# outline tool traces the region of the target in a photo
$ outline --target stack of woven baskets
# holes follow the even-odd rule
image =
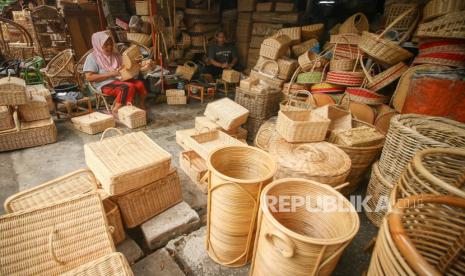
[[[5,151],[42,145],[56,142],[57,138],[57,131],[49,110],[50,106],[45,97],[40,90],[28,90],[24,80],[16,77],[5,77],[0,80],[0,151]]]

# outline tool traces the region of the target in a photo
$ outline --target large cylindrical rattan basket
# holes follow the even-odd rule
[[[276,163],[269,154],[257,148],[246,146],[226,146],[211,153],[207,159],[208,175],[208,206],[206,247],[209,256],[216,262],[225,266],[237,267],[246,265],[252,256],[255,229],[261,191],[267,184],[271,182],[276,171]]]
[[[333,188],[314,181],[298,178],[288,178],[275,181],[267,186],[263,191],[261,197],[254,255],[250,275],[331,275],[343,251],[357,233],[359,226],[359,218],[354,208],[349,201]],[[291,198],[294,197],[305,198],[306,204],[295,206],[295,212],[290,212],[273,202],[281,202],[280,198]],[[331,210],[318,200],[323,197],[335,198],[339,205],[345,208]],[[307,208],[311,204],[314,209]]]

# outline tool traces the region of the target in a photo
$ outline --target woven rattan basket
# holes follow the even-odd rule
[[[334,145],[326,142],[292,144],[287,142],[278,135],[273,135],[269,141],[268,150],[271,155],[277,160],[278,168],[275,179],[290,177],[298,177],[316,181],[327,184],[334,187],[345,182],[350,172],[351,165],[351,161],[348,155]]]
[[[222,127],[223,129],[228,130],[235,129],[246,122],[249,112],[246,108],[228,98],[222,98],[224,99],[217,100],[208,104],[205,110],[204,115]]]
[[[36,96],[41,96],[45,97],[49,107],[49,111],[51,112],[55,110],[55,105],[52,99],[51,93],[49,89],[48,89],[42,84],[39,84],[35,85],[30,85],[26,86],[26,90],[29,95]]]
[[[306,25],[301,27],[301,32],[302,38],[304,41],[307,40],[315,38],[313,39],[319,39],[322,34],[324,30],[324,24],[320,24],[322,23],[318,24]]]
[[[262,44],[260,50],[260,56],[266,57],[275,60],[286,54],[288,50],[291,43],[291,39],[286,35],[282,34],[278,34],[274,36],[266,39],[262,42]]]
[[[426,4],[423,10],[423,19],[424,21],[428,21],[437,17],[455,12],[465,9],[465,2],[464,2],[460,0],[431,0]]]
[[[223,132],[218,130],[209,131],[192,135],[186,140],[186,143],[190,149],[194,150],[198,154],[203,158],[206,159],[208,158],[209,154],[219,148],[230,145],[242,145],[244,144],[240,141]]]
[[[376,75],[377,76],[372,76],[368,70],[367,70],[362,62],[361,64],[367,80],[366,88],[375,92],[380,90],[396,80],[401,77],[404,72],[408,70],[408,66],[405,63],[401,62]]]
[[[292,46],[292,55],[293,53],[294,57],[298,57],[303,54],[307,52],[310,49],[318,45],[318,40],[314,39],[310,39],[296,45]]]
[[[268,118],[277,114],[281,97],[282,94],[280,90],[274,89],[268,89],[263,93],[255,93],[246,91],[236,87],[235,102],[239,104],[249,110],[249,116],[256,118]]]
[[[54,143],[57,141],[57,129],[54,123],[52,118],[47,119],[30,122],[24,122],[18,123],[19,129],[15,129],[0,131],[0,151],[5,151],[18,149],[39,146],[47,144]]]
[[[413,195],[426,194],[448,195],[463,198],[465,199],[465,187],[462,183],[462,179],[465,172],[465,149],[453,148],[431,148],[417,152],[400,177],[391,196],[391,202],[395,203],[398,199],[408,197]]]
[[[226,266],[243,266],[252,258],[252,254],[260,196],[262,189],[271,182],[276,171],[276,163],[269,154],[257,148],[245,146],[229,146],[221,148],[212,153],[207,160],[208,174],[208,203],[206,247],[208,255],[216,262]]]
[[[280,29],[277,33],[277,35],[286,35],[290,38],[291,42],[292,45],[300,43],[301,39],[301,27],[291,27],[287,28],[284,28]]]
[[[369,220],[376,226],[380,226],[383,218],[387,211],[387,206],[389,202],[389,198],[394,185],[384,177],[379,167],[379,162],[375,162],[372,167],[371,174],[367,189],[366,196],[369,197],[367,204],[368,209],[365,209],[365,213]]]
[[[167,175],[159,179],[140,188],[131,191],[127,193],[112,197],[112,199],[119,206],[124,223],[127,228],[134,228],[158,214],[175,205],[183,200],[178,174],[175,169],[166,169],[165,174],[167,173]]]
[[[349,201],[331,187],[314,181],[297,178],[288,178],[274,181],[263,190],[261,197],[254,254],[250,275],[306,275],[310,273],[314,275],[331,275],[342,253],[358,231],[360,222],[357,213]],[[270,199],[291,198],[297,196],[305,198],[306,204],[296,207],[295,211],[289,212],[284,208],[280,209],[279,204],[271,205]],[[329,210],[327,205],[315,203],[322,197],[328,197],[335,198],[340,205],[342,210]],[[319,211],[310,211],[306,206],[311,203]]]
[[[424,23],[419,25],[417,31],[416,36],[420,37],[429,38],[452,38],[463,39],[465,36],[465,17],[465,11],[458,11],[456,12],[450,13],[432,21],[433,22]]]
[[[449,275],[460,274],[465,264],[463,257],[465,253],[462,245],[463,233],[465,226],[465,199],[447,196],[429,195],[417,195],[400,200],[395,206],[392,212],[388,214],[382,223],[371,260],[367,275]]]
[[[74,276],[78,275],[83,276],[132,276],[134,275],[126,259],[122,253],[115,252],[102,257],[80,266],[61,275],[64,276]]]
[[[70,119],[73,124],[74,128],[85,133],[93,135],[104,131],[108,128],[115,127],[115,122],[114,117],[110,115],[97,112],[92,113],[72,118]]]
[[[381,171],[386,179],[391,183],[395,183],[399,178],[402,172],[418,150],[433,147],[465,147],[465,129],[464,125],[454,121],[445,118],[408,114],[406,115],[397,115],[392,118],[379,164]]]
[[[105,191],[112,195],[118,195],[147,185],[165,176],[168,172],[170,167],[171,155],[160,147],[146,135],[142,131],[123,135],[118,129],[119,135],[111,138],[105,138],[106,133],[110,130],[116,130],[113,128],[109,128],[103,133],[100,141],[96,142],[92,142],[84,145],[84,151],[87,166],[93,171]]]
[[[312,94],[306,90],[297,90],[299,91],[294,91],[288,94],[289,96],[284,100],[280,103],[280,110],[283,111],[290,111],[307,110],[311,110],[315,109],[316,105]],[[302,95],[307,95],[307,97],[303,98],[302,99]]]
[[[20,117],[23,121],[33,121],[47,119],[51,117],[48,104],[44,96],[31,96],[26,104],[20,105],[18,109]]]
[[[276,116],[269,119],[264,123],[261,125],[254,139],[254,146],[259,148],[265,151],[268,151],[268,148],[271,137],[276,134],[276,122],[277,118]]]
[[[28,98],[26,94],[26,85],[24,80],[19,78],[13,77],[8,76],[0,79],[0,105],[20,105],[28,103]]]
[[[302,110],[298,111],[279,111],[276,128],[277,132],[288,142],[316,142],[325,140],[326,133],[330,124],[330,120],[319,115],[318,114],[308,110]]]
[[[106,255],[115,251],[109,231],[100,197],[95,192],[76,196],[64,201],[59,201],[54,204],[5,215],[0,218],[0,270],[1,275],[58,275]]]
[[[13,117],[13,115],[9,106],[0,106],[0,131],[7,130],[11,129],[15,127],[15,123]]]
[[[146,113],[145,111],[141,109],[131,105],[132,106],[125,106],[119,109],[118,112],[118,117],[121,123],[132,129],[134,128],[138,128],[146,125]]]
[[[339,34],[351,33],[360,34],[364,31],[368,31],[369,27],[369,23],[367,17],[362,13],[356,13],[348,18],[343,22],[339,28]]]
[[[250,77],[254,79],[258,79],[265,83],[268,86],[273,88],[280,89],[283,85],[284,81],[282,79],[278,78],[280,69],[277,61],[267,59],[258,63],[260,60],[257,63],[258,70],[251,70]]]

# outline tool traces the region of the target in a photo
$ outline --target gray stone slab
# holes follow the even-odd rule
[[[144,254],[140,247],[139,247],[135,241],[128,237],[128,238],[118,245],[117,244],[116,250],[124,255],[131,266],[133,264],[144,256]]]
[[[200,226],[200,220],[198,215],[187,203],[183,201],[149,220],[141,225],[141,230],[148,248],[154,250],[162,247],[170,240],[179,235],[186,234],[196,229]]]
[[[171,253],[173,254],[177,261],[183,268],[187,275],[210,276],[242,276],[248,275],[250,265],[238,268],[229,268],[216,263],[208,256],[205,246],[206,227],[203,227],[187,236],[183,236],[170,241],[165,248]]]
[[[135,264],[131,267],[133,271],[135,276],[182,276],[186,275],[183,272],[166,250],[164,248],[155,252],[141,260]]]

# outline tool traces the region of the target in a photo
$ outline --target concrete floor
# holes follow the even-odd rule
[[[15,193],[81,168],[85,167],[83,144],[100,139],[100,135],[90,135],[76,131],[74,129],[69,121],[55,121],[58,129],[58,142],[45,146],[0,153],[0,202],[4,201],[7,197]],[[150,109],[148,126],[141,129],[157,143],[166,150],[172,154],[172,165],[178,167],[178,156],[181,149],[175,142],[175,131],[194,127],[194,118],[203,113],[205,105],[195,102],[185,106],[169,106],[165,104],[157,104]],[[368,268],[370,253],[364,252],[363,248],[377,233],[377,228],[370,223],[362,211],[360,217],[361,223],[359,232],[342,256],[333,275],[360,275]],[[184,199],[188,204],[202,216],[206,211],[207,197],[189,179],[186,175],[179,170]],[[366,183],[356,192],[361,195],[365,191]],[[117,126],[125,132],[132,131],[123,126]],[[0,214],[4,212],[3,204],[0,208]]]

